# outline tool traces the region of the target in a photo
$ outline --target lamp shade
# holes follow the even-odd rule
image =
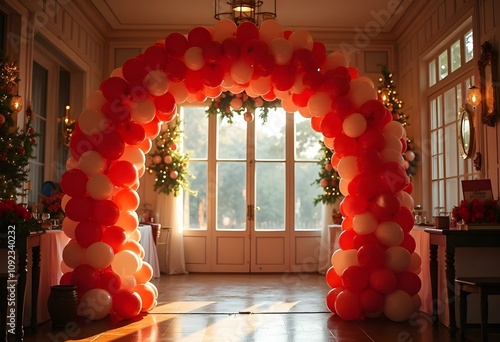
[[[476,107],[481,103],[482,96],[479,88],[475,87],[476,86],[471,86],[468,91],[467,100],[467,101],[471,106]]]

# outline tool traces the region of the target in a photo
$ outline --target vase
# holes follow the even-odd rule
[[[77,316],[78,298],[77,295],[77,287],[73,285],[53,285],[51,288],[47,304],[48,309],[52,322],[52,328],[64,328],[68,322],[76,321]]]

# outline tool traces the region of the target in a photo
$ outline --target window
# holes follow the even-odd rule
[[[428,64],[429,86],[429,105],[430,139],[431,177],[432,215],[437,215],[444,212],[448,213],[460,200],[461,180],[472,178],[474,173],[471,159],[464,160],[459,157],[459,151],[457,137],[459,118],[458,114],[460,109],[464,104],[466,96],[466,91],[473,82],[473,69],[470,64],[463,64],[461,60],[469,61],[472,55],[472,31],[470,30],[465,34],[458,34],[459,39],[452,40],[448,48],[431,58]],[[448,80],[448,54],[451,60],[449,69],[451,73],[459,72],[465,75],[461,80]],[[436,60],[439,66],[439,71],[435,68]]]
[[[322,190],[312,184],[318,172],[319,144],[320,135],[311,128],[309,120],[302,117],[299,113],[287,114],[280,107],[276,111],[270,110],[266,124],[261,120],[257,111],[254,122],[246,123],[241,116],[236,116],[230,124],[214,116],[207,118],[204,107],[183,107],[181,111],[182,117],[183,131],[185,135],[184,150],[191,153],[189,168],[195,177],[191,182],[191,189],[197,191],[197,197],[184,193],[185,213],[185,229],[200,230],[210,229],[223,230],[245,230],[250,210],[254,216],[255,231],[285,231],[289,226],[297,230],[320,230],[321,207],[313,204],[314,199]]]

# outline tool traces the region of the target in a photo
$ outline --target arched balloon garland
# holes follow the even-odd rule
[[[408,233],[413,227],[411,185],[404,169],[401,155],[405,148],[405,131],[382,104],[372,81],[365,77],[359,77],[356,69],[349,67],[347,58],[338,51],[327,55],[324,44],[314,41],[307,31],[284,31],[277,21],[269,20],[258,26],[246,22],[237,27],[231,20],[221,20],[214,28],[194,27],[186,36],[176,32],[146,49],[144,53],[128,60],[101,83],[100,89],[90,94],[70,142],[71,155],[60,183],[66,195],[62,203],[67,216],[63,223],[64,232],[72,239],[65,248],[63,255],[65,273],[60,282],[77,285],[80,296],[80,314],[97,320],[110,313],[123,318],[130,318],[154,308],[158,294],[156,289],[149,281],[152,275],[151,267],[142,260],[144,253],[139,243],[137,208],[139,204],[139,179],[144,172],[145,155],[151,148],[151,140],[159,134],[161,123],[173,120],[178,106],[185,102],[203,102],[208,98],[218,98],[224,90],[235,94],[243,92],[252,97],[261,96],[269,102],[279,98],[286,112],[300,111],[323,134],[325,144],[334,150],[332,165],[341,175],[340,188],[345,198],[340,206],[344,219],[339,243],[341,248],[332,255],[332,266],[325,277],[332,290],[326,295],[326,304],[331,311],[348,320],[385,315],[395,321],[405,320],[420,306],[418,294],[420,258],[415,252],[415,242]]]

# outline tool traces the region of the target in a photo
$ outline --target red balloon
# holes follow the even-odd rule
[[[325,62],[327,54],[326,53],[326,47],[323,42],[316,41],[313,43],[313,47],[312,52],[317,65],[321,65]]]
[[[152,45],[145,50],[144,55],[144,61],[147,66],[151,69],[156,70],[165,70],[167,64],[170,58],[167,52],[164,47],[157,45]]]
[[[356,215],[364,213],[368,208],[369,203],[367,199],[357,196],[349,195],[344,198],[340,204],[340,210],[344,216],[354,217]]]
[[[209,29],[208,28],[199,26],[200,27],[193,27],[188,34],[188,46],[191,47],[198,47],[202,48],[208,41],[211,41],[211,33]]]
[[[230,60],[235,60],[239,59],[240,53],[240,42],[235,38],[226,38],[222,43],[223,52],[224,56]]]
[[[342,130],[342,121],[337,115],[332,112],[330,112],[323,117],[323,120],[321,124],[321,132],[325,137],[330,138],[335,138],[341,134]]]
[[[138,177],[138,172],[135,166],[130,162],[126,160],[119,160],[111,165],[108,171],[108,176],[113,184],[119,187],[129,187],[133,185],[137,181]]]
[[[295,81],[295,73],[291,70],[289,66],[284,65],[276,65],[271,75],[271,81],[273,86],[277,89],[281,91],[286,91],[290,89],[294,85]]]
[[[323,80],[323,76],[320,71],[316,70],[310,70],[304,74],[302,81],[305,88],[311,90],[316,91],[322,86]]]
[[[339,245],[341,249],[346,250],[353,249],[354,247],[353,241],[355,237],[358,234],[352,229],[348,229],[342,231],[339,236]]]
[[[254,39],[259,39],[259,30],[255,24],[249,21],[245,21],[238,26],[236,33],[236,38],[239,42],[243,43],[246,41]]]
[[[368,127],[380,128],[382,122],[385,115],[386,108],[380,101],[376,100],[369,100],[364,103],[359,109],[359,113],[363,115],[368,123]]]
[[[400,141],[402,145],[401,153],[405,153],[407,149],[407,140],[403,138],[400,138]]]
[[[413,183],[410,182],[407,187],[403,189],[403,190],[409,194],[411,194],[413,191]]]
[[[177,106],[175,105],[174,109],[172,112],[168,113],[166,113],[158,111],[156,113],[156,117],[159,121],[164,122],[169,122],[173,120],[176,116],[177,112]],[[150,151],[144,151],[146,153]]]
[[[67,272],[62,275],[59,282],[60,285],[72,285],[71,280],[72,274],[71,270],[70,272]]]
[[[393,162],[388,162],[383,165],[381,174],[384,185],[389,192],[396,193],[401,191],[408,186],[409,182],[409,178],[404,168],[399,163]]]
[[[155,139],[159,134],[161,130],[161,123],[157,116],[155,116],[151,121],[145,124],[142,124],[143,129],[144,127],[145,133],[147,138],[151,139]]]
[[[312,52],[305,48],[300,48],[295,50],[293,54],[290,62],[292,66],[296,72],[306,72],[314,70],[317,70],[319,65],[317,63]]]
[[[78,121],[75,126],[75,130],[71,136],[70,145],[70,151],[71,155],[74,159],[78,161],[81,155],[87,151],[91,151],[95,150],[95,145],[92,139],[83,133],[79,128]]]
[[[354,113],[354,106],[348,96],[340,96],[336,98],[335,97],[335,101],[333,101],[331,106],[332,112],[336,114],[343,120],[348,116],[353,113]],[[385,145],[385,141],[383,141],[384,143]]]
[[[332,266],[327,270],[326,275],[326,281],[330,288],[335,288],[342,287],[342,279],[335,271],[334,267]]]
[[[198,93],[202,91],[204,86],[201,80],[201,71],[194,71],[190,69],[187,69],[186,73],[185,82],[184,80],[187,90],[188,88],[189,93],[194,94]]]
[[[357,160],[357,167],[360,173],[372,174],[374,170],[380,169],[382,165],[382,161],[380,156],[377,150],[372,148],[368,148],[359,152]]]
[[[110,127],[117,128],[127,124],[131,121],[131,116],[129,108],[122,103],[120,99],[116,99],[111,102],[108,102],[103,105],[101,109],[106,118],[110,121],[108,123]]]
[[[299,107],[307,107],[308,102],[310,98],[315,92],[311,90],[307,89],[302,92],[303,93],[296,94],[292,94],[292,98],[294,103],[295,104]]]
[[[383,294],[388,294],[392,292],[397,289],[398,284],[398,280],[396,276],[393,272],[388,269],[384,268],[380,268],[371,271],[369,282],[371,287],[375,290]]]
[[[345,288],[352,291],[357,293],[367,287],[369,282],[369,274],[366,268],[359,266],[349,266],[343,271],[342,276],[342,282]]]
[[[385,140],[383,135],[380,130],[371,129],[366,131],[365,133],[358,138],[358,150],[361,152],[367,149],[375,150],[379,152],[383,150],[385,146]]]
[[[258,39],[252,39],[244,42],[242,44],[241,52],[244,59],[248,64],[253,65],[263,58],[268,54],[268,47],[265,42]]]
[[[120,276],[112,271],[108,270],[103,272],[102,273],[99,278],[98,283],[98,287],[105,290],[112,295],[118,292],[121,286],[121,280]]]
[[[103,232],[103,227],[97,221],[91,220],[85,220],[78,223],[75,229],[75,238],[78,243],[81,247],[85,248],[89,247],[92,243],[98,242],[102,240]]]
[[[129,145],[136,145],[141,143],[146,138],[146,134],[143,127],[139,124],[135,122],[131,122],[128,124],[123,126],[118,130],[122,137],[124,142]]]
[[[336,136],[334,141],[333,144],[333,149],[338,156],[341,158],[345,156],[355,156],[357,153],[357,142],[355,138],[348,137],[348,136],[343,133],[341,133]]]
[[[378,245],[381,246],[379,241],[377,237],[376,237],[374,233],[370,233],[372,234],[361,235],[357,235],[354,239],[353,244],[354,242],[354,248],[359,250],[362,246],[374,245]]]
[[[411,254],[415,251],[416,247],[416,243],[414,238],[410,234],[406,233],[404,234],[404,238],[400,246],[406,249]]]
[[[98,271],[91,266],[87,264],[83,264],[76,266],[71,275],[71,284],[77,286],[79,294],[83,295],[83,294],[89,290],[97,287],[98,281]]]
[[[220,42],[211,40],[205,43],[202,48],[202,52],[205,62],[209,64],[217,63],[218,62],[222,59],[223,55],[223,50],[222,45]]]
[[[359,73],[357,69],[353,67],[349,66],[348,69],[351,76],[352,81],[353,80],[358,78],[359,77]]]
[[[172,33],[167,36],[165,40],[165,48],[168,54],[169,55],[174,58],[179,58],[183,57],[186,50],[187,50],[188,44],[187,38],[183,34],[177,33]]]
[[[155,108],[156,106],[157,111],[160,111],[166,113],[170,113],[176,108],[176,104],[174,96],[169,92],[168,92],[163,95],[154,98]]]
[[[406,292],[411,296],[417,295],[421,288],[421,280],[419,276],[415,273],[407,271],[403,271],[397,275],[398,283],[398,288]]]
[[[344,217],[342,222],[341,225],[342,231],[352,230],[353,228],[353,217]]]
[[[117,205],[113,201],[109,200],[99,200],[94,202],[93,217],[100,225],[106,226],[111,226],[115,224],[118,220],[119,216],[119,209]]]
[[[316,132],[321,132],[321,123],[323,118],[321,117],[312,117],[310,122],[311,124],[312,129]]]
[[[65,194],[71,197],[81,197],[85,195],[86,191],[86,185],[88,180],[88,176],[84,172],[79,169],[70,169],[64,173],[61,177],[60,182],[61,188]]]
[[[322,88],[334,98],[341,96],[345,96],[349,93],[350,87],[350,80],[344,77],[332,74],[327,72],[323,77],[323,81]]]
[[[124,229],[118,226],[111,226],[107,228],[106,228],[103,233],[102,240],[104,242],[111,246],[115,252],[115,253],[121,250],[122,247],[125,243],[127,239],[127,234]]]
[[[384,305],[384,298],[382,294],[369,287],[363,290],[360,294],[360,301],[362,312],[368,314],[378,313],[383,311]]]
[[[74,221],[79,222],[90,218],[93,212],[94,201],[92,199],[85,197],[72,197],[66,205],[65,209],[65,213],[68,218]]]
[[[354,196],[364,198],[370,201],[380,192],[380,183],[377,176],[366,174],[359,174],[352,179],[348,186],[348,192]]]
[[[270,53],[266,53],[257,60],[254,65],[254,70],[255,74],[262,77],[266,77],[271,75],[273,70],[274,70],[275,64],[274,58]]]
[[[352,291],[348,290],[344,290],[338,294],[335,301],[335,311],[342,319],[347,320],[355,320],[362,319],[361,304],[360,305],[359,295]]]
[[[166,67],[165,71],[169,80],[173,82],[180,82],[184,80],[186,75],[187,69],[187,68],[182,60],[174,59],[169,61]]]
[[[110,102],[116,99],[120,99],[128,94],[129,90],[129,85],[127,81],[120,77],[113,77],[106,78],[101,84],[101,88],[103,96]]]
[[[369,243],[363,245],[359,247],[357,254],[357,258],[360,265],[366,267],[370,269],[383,267],[386,258],[385,256],[384,249],[378,244],[373,243]]]
[[[143,60],[136,58],[131,58],[124,63],[122,67],[122,73],[125,79],[130,82],[133,81],[142,81],[148,72]]]
[[[118,131],[115,130],[104,133],[100,135],[100,141],[96,144],[96,149],[103,157],[109,161],[115,160],[120,158],[124,151],[125,144],[123,139]]]
[[[329,310],[333,313],[336,313],[335,308],[335,302],[337,297],[339,293],[343,291],[343,288],[339,288],[341,287],[337,288],[332,288],[328,293],[326,297],[326,305]]]
[[[401,207],[397,214],[393,217],[393,220],[400,225],[402,229],[405,233],[409,233],[412,228],[413,228],[414,224],[414,218],[412,213],[409,209],[405,207]]]
[[[221,85],[224,79],[224,71],[223,67],[219,64],[205,64],[201,70],[201,82],[208,87],[212,88],[217,87]]]
[[[384,221],[392,219],[399,211],[401,207],[400,199],[394,194],[385,192],[377,195],[370,203],[370,210],[375,217],[380,221]]]
[[[127,319],[132,318],[136,316],[140,313],[142,306],[142,301],[140,297],[137,293],[122,289],[116,292],[112,297],[112,308],[115,313],[120,317]]]

